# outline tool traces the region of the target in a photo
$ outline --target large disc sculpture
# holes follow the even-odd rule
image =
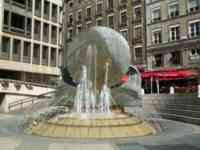
[[[110,28],[102,27],[93,27],[90,31],[81,34],[73,40],[72,44],[69,46],[67,56],[67,67],[70,73],[70,80],[72,80],[77,84],[71,84],[72,81],[66,83],[76,87],[76,92],[74,93],[73,104],[71,107],[69,112],[51,117],[43,121],[34,122],[28,126],[32,134],[41,136],[65,138],[86,138],[91,139],[95,138],[99,139],[106,138],[118,138],[142,136],[153,134],[155,131],[148,123],[143,121],[137,117],[128,114],[119,109],[112,107],[115,102],[113,98],[112,87],[117,88],[122,85],[121,82],[121,78],[129,71],[130,57],[130,52],[128,44],[122,36]],[[126,75],[128,83],[129,77]],[[64,80],[68,81],[68,79]]]

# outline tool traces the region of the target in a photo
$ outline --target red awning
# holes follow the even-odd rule
[[[169,69],[171,70],[167,70],[153,71],[146,71],[142,73],[142,79],[144,80],[148,80],[152,78],[154,78],[160,80],[172,80],[185,79],[193,76],[197,76],[199,74],[196,71],[192,70],[183,70]]]

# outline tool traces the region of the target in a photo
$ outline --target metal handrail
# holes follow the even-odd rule
[[[55,93],[55,91],[49,91],[51,92],[47,92],[36,96],[35,97],[27,98],[17,101],[10,103],[9,102],[8,108],[10,113],[11,108],[21,105],[21,108],[23,108],[23,104],[25,104],[31,102],[32,102],[33,105],[34,101],[40,100],[37,98],[40,98],[48,94]]]

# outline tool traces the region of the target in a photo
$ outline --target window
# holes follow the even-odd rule
[[[142,27],[138,27],[134,29],[136,31],[134,33],[136,34],[134,34],[135,38],[142,38]]]
[[[49,38],[49,25],[45,23],[42,25],[44,26],[43,31],[43,40],[46,42],[48,42]]]
[[[48,53],[48,47],[44,46],[43,45],[42,57],[43,59],[47,59]]]
[[[73,0],[70,0],[68,3],[70,8],[74,7],[73,6]]]
[[[200,10],[200,1],[198,0],[189,0],[189,12],[195,12],[199,10]]]
[[[52,17],[56,19],[58,15],[58,9],[57,5],[53,4],[52,5]]]
[[[33,57],[35,58],[39,57],[40,47],[40,45],[36,44],[34,44],[34,46]]]
[[[142,47],[139,47],[135,48],[135,55],[136,59],[139,58],[143,57],[142,56]]]
[[[169,55],[171,55],[169,61],[170,64],[172,65],[176,65],[180,64],[180,57],[181,59],[180,55],[181,56],[180,52],[176,51],[177,52],[173,52]]]
[[[158,54],[154,56],[152,62],[153,66],[156,67],[161,67],[163,63],[163,56],[160,54]]]
[[[114,16],[108,16],[108,26],[112,28],[114,28]]]
[[[123,12],[121,12],[120,15],[121,24],[122,26],[126,26],[127,24],[127,12],[125,11]]]
[[[199,60],[200,58],[200,48],[195,48],[190,51],[189,59],[192,60]]]
[[[88,7],[86,10],[86,15],[87,17],[91,17],[91,7]]]
[[[162,43],[162,34],[161,30],[157,30],[159,31],[155,31],[153,32],[152,41],[153,44],[157,44]]]
[[[21,41],[16,39],[14,39],[13,42],[13,54],[15,55],[19,55],[20,54],[21,46]]]
[[[152,21],[155,22],[162,20],[161,19],[161,13],[160,8],[159,8],[152,10]]]
[[[127,3],[127,0],[121,0],[121,4],[123,4]]]
[[[50,3],[47,1],[45,1],[44,4],[44,16],[47,20],[49,17],[50,7]]]
[[[23,54],[26,58],[27,57],[30,55],[31,43],[27,42],[24,42],[24,50]]]
[[[25,26],[25,17],[24,16],[13,13],[12,12],[11,26],[15,28],[13,28],[15,31],[24,32]]]
[[[73,24],[73,15],[71,13],[68,17],[70,25],[71,24]]]
[[[180,26],[179,25],[177,26],[170,27],[170,41],[175,41],[180,39]]]
[[[179,16],[179,6],[176,2],[175,4],[170,4],[169,7],[169,17],[171,18],[175,18],[173,17]]]
[[[128,41],[128,30],[123,30],[121,31],[120,31],[123,37]]]
[[[90,27],[91,29],[92,25],[92,22],[90,22],[86,24],[86,31],[88,31]]]
[[[77,14],[77,20],[79,23],[82,19],[82,13],[81,15],[82,11],[78,11]]]
[[[97,27],[98,26],[102,26],[103,24],[102,19],[97,19],[96,22]]]
[[[102,3],[97,3],[96,13],[99,15],[100,14],[102,14]]]
[[[135,15],[135,19],[138,20],[136,19],[141,19],[141,15],[142,15],[141,11],[141,7],[137,7],[134,9]]]
[[[6,37],[2,37],[2,52],[7,53],[9,52],[10,48],[10,39]]]
[[[78,26],[77,27],[77,34],[81,33],[82,31],[82,26],[80,25]]]
[[[189,29],[190,37],[196,37],[200,36],[200,21],[196,21],[189,24]]]
[[[113,0],[108,0],[108,9],[113,9]]]
[[[5,25],[8,26],[9,24],[9,11],[5,10],[4,11],[4,27]]]

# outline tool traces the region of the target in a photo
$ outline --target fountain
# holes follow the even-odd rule
[[[73,96],[73,103],[68,107],[69,111],[65,111],[61,113],[56,113],[53,115],[46,115],[41,119],[36,118],[29,122],[25,129],[29,134],[46,137],[59,138],[97,139],[112,138],[124,138],[151,135],[155,133],[155,129],[145,121],[133,115],[123,112],[123,109],[119,108],[115,100],[111,95],[115,95],[110,85],[115,84],[127,70],[127,66],[129,63],[129,55],[125,49],[124,54],[125,60],[122,55],[121,51],[117,52],[109,51],[108,47],[101,47],[106,44],[101,41],[107,41],[103,38],[101,39],[97,38],[80,46],[79,51],[77,51],[77,47],[72,47],[69,49],[76,49],[68,52],[70,53],[68,58],[73,59],[67,64],[73,77],[77,82],[77,87],[71,87],[75,92],[71,92]],[[127,45],[121,35],[116,35],[120,37],[118,43],[120,48],[126,48]],[[97,40],[101,45],[100,49]],[[114,57],[112,53],[116,53]],[[65,98],[61,100],[65,102]],[[103,31],[103,28],[99,29]],[[77,59],[78,55],[80,59]],[[65,92],[69,92],[66,89]],[[64,104],[63,106],[66,110]]]

